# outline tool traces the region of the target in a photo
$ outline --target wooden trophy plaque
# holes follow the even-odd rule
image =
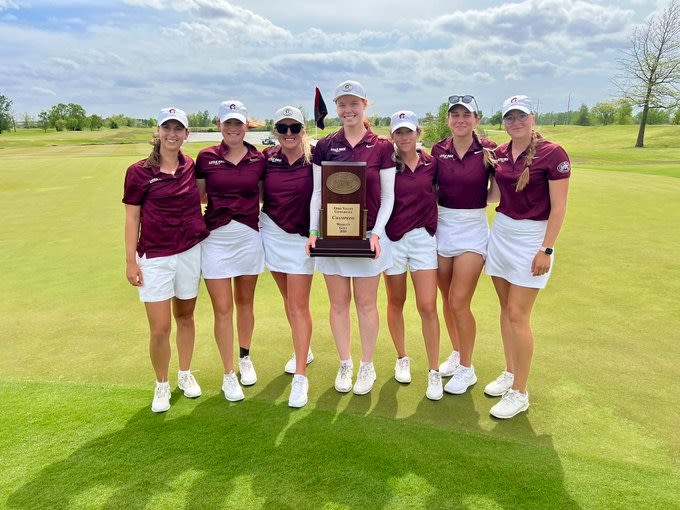
[[[322,171],[322,205],[320,210],[319,237],[316,242],[316,247],[309,250],[312,257],[351,257],[372,258],[376,255],[370,248],[370,242],[366,238],[367,217],[366,200],[366,162],[335,162],[325,161],[321,163]]]

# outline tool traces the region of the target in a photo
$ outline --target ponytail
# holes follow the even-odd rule
[[[146,160],[144,164],[144,168],[160,167],[161,163],[160,146],[160,138],[157,133],[150,142],[153,147],[152,152]]]
[[[532,129],[531,139],[525,158],[524,168],[517,181],[515,188],[516,192],[522,191],[528,183],[530,178],[530,167],[535,156],[538,143],[540,136]]]
[[[482,146],[483,154],[483,158],[484,164],[487,170],[491,175],[495,174],[496,162],[495,156],[491,150],[483,146],[480,141],[477,133],[473,129],[472,134],[473,139],[478,145]]]

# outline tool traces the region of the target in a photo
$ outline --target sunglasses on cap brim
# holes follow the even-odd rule
[[[277,133],[282,134],[286,134],[289,129],[292,134],[298,134],[301,132],[303,125],[299,123],[289,125],[287,124],[277,124],[274,126]]]
[[[470,104],[475,103],[475,99],[474,96],[470,95],[451,95],[453,96],[449,96],[448,100],[449,104],[462,103],[466,104]]]

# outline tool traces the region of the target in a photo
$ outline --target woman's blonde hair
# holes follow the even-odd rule
[[[535,157],[537,146],[542,137],[536,131],[532,129],[530,143],[527,149],[523,170],[519,177],[515,187],[516,192],[522,191],[528,183],[530,178],[530,168],[534,157]]]
[[[487,169],[491,174],[495,173],[496,163],[497,163],[493,151],[483,146],[476,131],[473,129],[472,134],[473,140],[478,144],[482,146],[484,164]]]
[[[150,142],[153,147],[152,151],[146,160],[143,166],[146,168],[159,167],[161,166],[160,143],[160,137],[158,133],[156,133]]]

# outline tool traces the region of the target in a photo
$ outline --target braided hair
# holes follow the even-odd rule
[[[530,143],[525,157],[524,168],[517,181],[515,188],[516,192],[522,191],[528,183],[530,178],[530,167],[535,156],[537,146],[541,137],[537,134],[535,130],[532,130]]]

